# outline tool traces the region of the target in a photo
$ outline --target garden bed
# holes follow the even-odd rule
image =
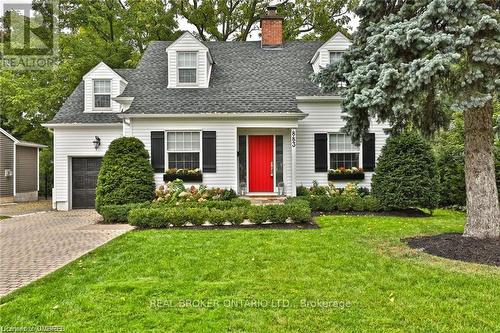
[[[177,226],[165,227],[168,229],[193,230],[214,230],[249,229],[287,229],[291,230],[298,229],[320,229],[319,225],[314,221],[303,223],[278,223],[248,224],[242,224],[236,225],[232,224],[216,225],[203,225],[199,226],[195,225],[187,226]],[[135,230],[150,229],[148,228],[138,228]]]
[[[405,242],[412,248],[416,249],[420,249],[429,254],[450,259],[496,266],[500,266],[500,240],[481,240],[463,237],[460,233],[446,233],[430,236],[421,236],[402,239]]]

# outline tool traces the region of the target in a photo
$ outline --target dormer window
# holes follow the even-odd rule
[[[342,57],[343,52],[341,51],[330,51],[329,54],[330,64],[331,64],[340,60]]]
[[[194,51],[179,51],[177,54],[178,83],[183,84],[195,84],[197,81],[197,62],[198,52]]]
[[[94,83],[93,87],[94,97],[94,108],[99,109],[111,109],[111,80],[107,79],[98,79],[93,81]]]

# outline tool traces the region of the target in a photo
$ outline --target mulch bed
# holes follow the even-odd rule
[[[411,248],[420,249],[427,253],[441,257],[468,262],[471,262],[496,266],[500,266],[500,239],[494,240],[490,239],[486,240],[475,239],[464,237],[459,233],[447,233],[431,236],[422,236],[403,239]]]
[[[320,229],[319,225],[312,221],[308,223],[288,223],[254,224],[230,225],[224,225],[190,226],[175,226],[162,229],[194,230],[211,230],[238,229],[299,229]],[[144,230],[142,228],[138,228],[135,230]],[[150,228],[143,228],[148,229]]]
[[[421,210],[417,209],[407,209],[403,210],[388,211],[370,212],[363,211],[359,212],[351,211],[344,212],[338,211],[325,213],[321,212],[313,212],[313,216],[332,215],[338,215],[361,216],[382,216],[405,217],[427,217],[431,216],[431,215]]]

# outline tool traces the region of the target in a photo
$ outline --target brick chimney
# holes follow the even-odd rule
[[[283,17],[277,15],[277,6],[268,6],[266,15],[261,16],[260,22],[261,32],[261,47],[266,48],[280,48],[283,44]]]

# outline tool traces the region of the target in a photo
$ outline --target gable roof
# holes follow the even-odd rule
[[[2,128],[0,128],[0,133],[4,134],[7,137],[12,141],[13,141],[15,145],[28,147],[39,148],[45,148],[48,146],[32,142],[20,140],[17,139],[8,132]]]
[[[115,76],[117,78],[126,82],[127,84],[127,80],[126,80],[115,70],[110,67],[105,63],[101,61],[99,64],[98,64],[83,76],[83,79],[85,79],[98,69],[103,68],[111,73],[113,73]]]
[[[209,88],[167,88],[168,80],[168,56],[166,49],[173,43],[168,41],[158,41],[150,43],[136,69],[130,70],[115,69],[115,71],[129,82],[120,97],[134,97],[130,109],[118,115],[135,114],[164,114],[243,113],[288,113],[301,114],[297,107],[296,96],[308,96],[325,95],[309,80],[313,70],[309,61],[324,41],[293,41],[285,43],[282,49],[262,49],[259,41],[253,42],[203,42],[216,61],[213,65]],[[83,113],[83,84],[81,83],[65,102],[51,123],[116,123],[121,121],[117,114],[107,113]]]
[[[338,43],[351,44],[351,40],[342,33],[339,31],[336,33],[329,39],[318,48],[309,62],[312,63],[317,59],[321,50],[324,49],[333,43],[337,42]],[[337,47],[333,49],[344,50],[343,46],[339,48],[337,45]]]
[[[208,54],[210,62],[213,63],[213,58],[211,54],[210,49],[198,39],[190,33],[191,32],[186,31],[178,38],[167,46],[165,51],[168,52],[170,48],[171,48],[178,43],[184,39],[190,39],[196,43],[203,49],[209,52],[208,53]]]

